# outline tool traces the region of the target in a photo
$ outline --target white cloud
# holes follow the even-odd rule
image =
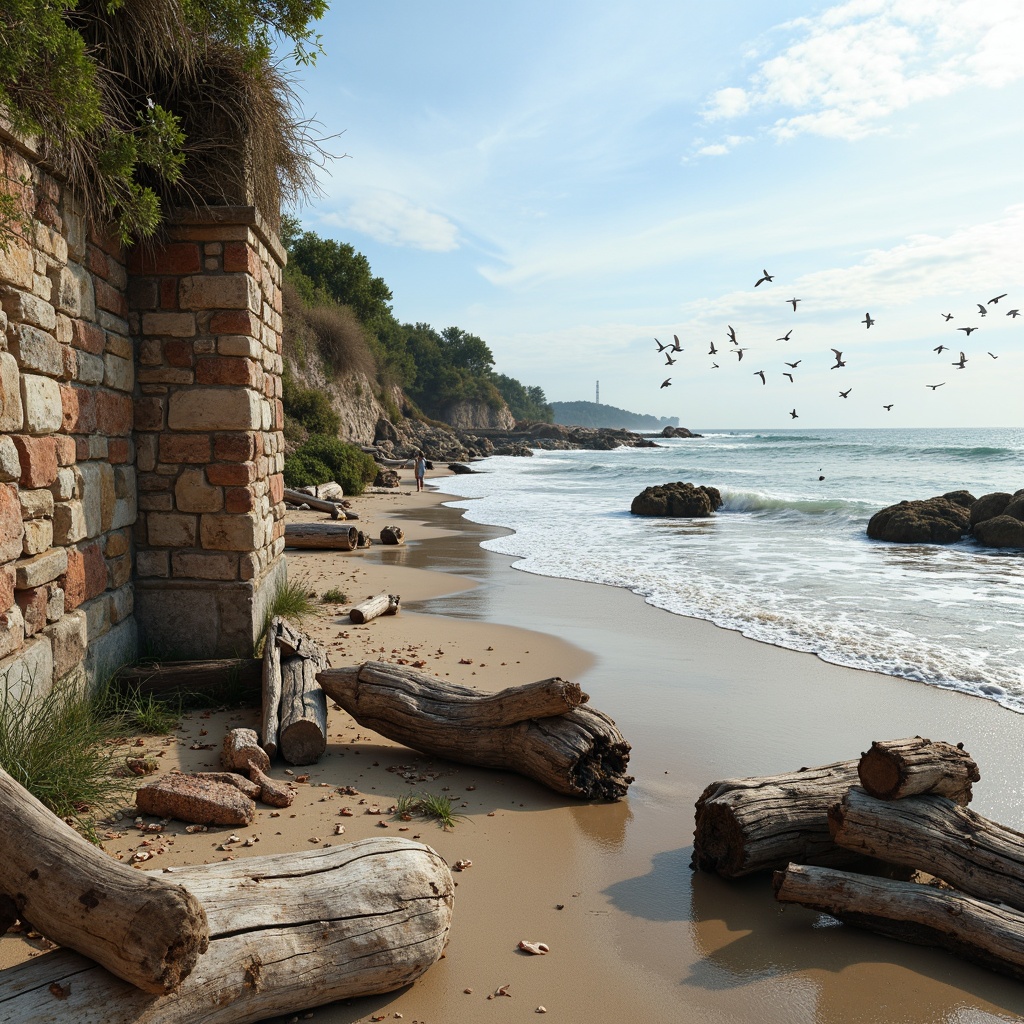
[[[448,252],[459,248],[458,228],[444,216],[415,205],[401,195],[377,191],[354,200],[346,211],[327,214],[322,220],[332,225],[359,232],[385,244],[434,252]]]
[[[737,117],[747,113],[751,103],[745,89],[734,87],[718,90],[711,98],[704,111],[704,118],[708,121]]]

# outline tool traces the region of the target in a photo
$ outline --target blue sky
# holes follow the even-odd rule
[[[1015,426],[1024,424],[1019,384],[1024,380],[1024,318],[1007,315],[1024,304],[1024,7],[1021,0],[853,0],[847,3],[521,2],[511,5],[393,2],[336,5],[319,26],[327,55],[295,76],[304,112],[317,118],[335,153],[321,178],[324,196],[297,212],[307,228],[355,246],[390,285],[398,318],[464,328],[489,342],[499,371],[543,387],[550,400],[592,399],[598,378],[603,402],[704,427],[789,426],[795,408],[803,426]],[[685,349],[670,368],[654,343],[675,334]],[[729,351],[728,324],[746,349],[742,361]],[[832,346],[843,351],[847,367],[832,371]],[[776,280],[753,288],[765,267]],[[792,384],[781,372],[799,359]],[[965,351],[965,370],[951,365]]]

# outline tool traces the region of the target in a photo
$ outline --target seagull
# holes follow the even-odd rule
[[[676,360],[672,358],[668,351],[666,354],[666,365],[675,365]]]
[[[737,356],[739,361],[742,361],[743,353],[748,349],[742,348],[738,348],[734,350],[734,351]]]
[[[941,344],[936,347],[932,350],[939,355],[943,350],[948,350],[948,346],[943,345],[945,344]]]
[[[876,322],[872,317],[871,319],[870,313],[866,313],[865,319],[860,322],[865,323],[867,330]]]
[[[774,276],[769,274],[766,269],[763,272],[763,276],[755,283],[755,287],[756,287],[765,282],[771,282],[774,280]]]
[[[996,359],[999,357],[990,352],[986,353],[989,354],[991,358]]]
[[[1016,319],[1020,314],[1020,309],[1012,309],[1007,312],[1006,315]]]
[[[665,388],[669,386],[671,386],[671,378],[667,378],[660,386],[660,388]]]
[[[674,344],[672,347],[673,351],[679,352],[683,351],[679,340],[677,335],[673,335],[674,340]]]
[[[735,331],[731,325],[727,325],[728,327],[728,337],[730,341],[734,344],[738,344]]]
[[[947,322],[955,317],[954,316],[954,315],[950,313],[946,313],[944,314],[940,314]]]
[[[839,394],[840,397],[846,399],[852,390],[852,387],[844,391],[840,391]]]
[[[793,310],[795,312],[798,303],[803,300],[797,298],[792,298],[786,301],[792,304]]]
[[[785,366],[786,365],[793,369],[797,368],[803,360],[798,360],[792,363],[788,362],[785,362]]]
[[[891,404],[883,405],[883,407],[886,411],[890,411],[893,407],[894,403]]]
[[[775,340],[779,341],[789,341],[792,333],[792,328],[787,333],[787,334]]]
[[[794,409],[788,414],[790,415],[792,419],[798,418],[798,415],[794,407]]]
[[[667,343],[665,344],[661,343],[657,338],[654,338],[658,346],[659,353],[670,347]]]
[[[710,344],[710,349],[708,355],[712,356],[716,355],[718,351],[714,345],[713,340]]]
[[[720,368],[718,363],[713,363],[711,368]]]
[[[759,376],[761,377],[762,385],[766,385],[765,374],[763,370],[758,370],[760,371],[755,371],[753,375]]]
[[[984,316],[987,315],[987,310],[984,304],[979,303],[977,304],[980,316]]]
[[[794,383],[794,378],[793,374],[787,372],[783,372],[783,375],[789,378],[792,384],[793,381]]]
[[[950,364],[960,369],[965,368],[966,361],[968,361],[964,353],[961,350],[959,362]]]
[[[979,329],[980,328],[974,327],[964,327],[956,329],[965,332],[969,338],[970,333]]]
[[[987,301],[991,305],[998,304],[999,300],[1006,297],[1008,293],[1002,293]]]
[[[846,362],[842,360],[842,352],[833,348],[832,350],[835,355],[836,359],[836,364],[830,368],[832,369],[839,368],[846,366]]]
[[[944,385],[945,382],[944,382],[934,385],[926,385],[926,388],[927,387],[933,390],[933,391]]]

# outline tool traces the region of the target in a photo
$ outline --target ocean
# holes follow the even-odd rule
[[[660,448],[535,453],[532,458],[495,457],[474,465],[481,473],[445,478],[444,487],[470,520],[515,531],[486,543],[484,547],[513,556],[516,568],[533,573],[624,587],[668,612],[705,619],[760,641],[813,654],[831,663],[893,675],[990,699],[1024,713],[1024,551],[983,549],[970,539],[951,546],[891,544],[869,540],[864,530],[872,513],[895,502],[965,489],[976,495],[1024,488],[1024,429],[704,430],[704,438],[659,440]],[[672,481],[711,485],[720,489],[725,504],[711,520],[637,518],[628,512],[633,497],[648,486]]]

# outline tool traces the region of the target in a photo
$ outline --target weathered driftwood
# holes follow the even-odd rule
[[[1006,904],[1024,912],[1024,834],[992,821],[941,796],[923,795],[892,802],[878,800],[855,787],[828,814],[835,842],[844,848],[927,872],[973,896]]]
[[[852,855],[834,845],[828,826],[827,812],[858,780],[856,759],[774,776],[722,780],[707,787],[696,803],[694,843],[691,866],[731,879],[762,870],[780,869],[790,862],[836,865],[853,863]]]
[[[278,640],[283,619],[274,615],[268,628],[264,642],[261,692],[262,696],[260,744],[269,759],[277,754],[278,740],[279,711],[281,695],[281,652]]]
[[[382,544],[387,545],[399,545],[404,543],[404,530],[398,526],[389,525],[382,528],[380,532],[380,539]]]
[[[254,761],[264,772],[270,768],[269,757],[259,744],[255,731],[248,728],[236,728],[228,730],[224,738],[220,757],[223,767],[229,770],[248,773],[249,762]]]
[[[282,658],[281,667],[282,686],[280,707],[279,750],[282,757],[291,764],[302,765],[316,763],[326,750],[327,727],[327,707],[324,693],[317,683],[317,672],[325,665],[298,655]]]
[[[285,487],[283,494],[285,501],[295,505],[307,504],[311,509],[331,513],[339,513],[344,511],[340,501],[321,498]]]
[[[936,793],[965,806],[971,801],[972,783],[980,780],[978,765],[961,746],[918,737],[904,739],[874,742],[869,750],[862,755],[858,768],[861,784],[869,794],[883,800],[894,800],[917,794]]]
[[[328,660],[326,650],[314,640],[294,627],[285,618],[276,618],[278,626],[276,637],[276,642],[284,655],[298,655],[310,659],[320,668],[326,668]]]
[[[254,801],[233,784],[212,780],[199,775],[171,773],[139,787],[135,794],[136,804],[141,813],[207,825],[243,826],[253,823],[256,811]]]
[[[391,595],[383,593],[371,598],[352,608],[349,613],[350,620],[357,624],[363,624],[381,615],[393,615],[398,612],[400,605],[400,595]]]
[[[287,547],[309,549],[326,549],[347,551],[355,549],[357,545],[358,533],[357,528],[330,523],[290,523],[285,525],[285,542]]]
[[[116,983],[131,992],[131,985],[153,994],[172,991],[187,977],[208,945],[209,932],[205,912],[197,899],[165,876],[147,875],[115,861],[81,837],[0,769],[0,890],[9,916],[16,914],[56,943],[85,953],[129,984]],[[4,987],[0,981],[0,1019],[20,1020],[17,1014],[5,1018]]]
[[[563,794],[590,799],[620,799],[633,779],[625,774],[631,748],[608,716],[581,705],[587,698],[575,684],[552,679],[486,696],[414,669],[381,662],[368,662],[358,667],[325,670],[317,676],[324,691],[360,724],[412,748],[459,762],[514,771]]]
[[[296,791],[284,784],[270,778],[257,766],[251,761],[249,765],[251,781],[260,787],[259,799],[266,804],[277,807],[286,807],[292,804]]]
[[[60,1021],[99,1021],[110,1024],[247,1024],[340,1000],[392,991],[412,983],[442,956],[447,940],[455,890],[445,862],[428,847],[403,839],[381,838],[330,848],[174,869],[161,877],[179,883],[196,896],[210,921],[210,948],[190,977],[171,995],[155,996],[137,991],[83,958],[60,949],[0,973],[0,1019],[27,1024]],[[146,875],[132,871],[141,884]]]
[[[256,658],[228,659],[159,663],[142,666],[130,666],[120,669],[113,680],[118,687],[136,690],[143,695],[179,692],[197,692],[204,693],[212,689],[236,685],[240,682],[254,689],[259,679],[260,663]]]
[[[994,905],[956,892],[918,883],[887,879],[824,868],[790,864],[786,870],[777,872],[773,880],[776,898],[785,903],[795,903],[831,915],[846,923],[890,937],[921,945],[939,947],[978,964],[1018,979],[1024,979],[1024,915],[1008,907]]]

